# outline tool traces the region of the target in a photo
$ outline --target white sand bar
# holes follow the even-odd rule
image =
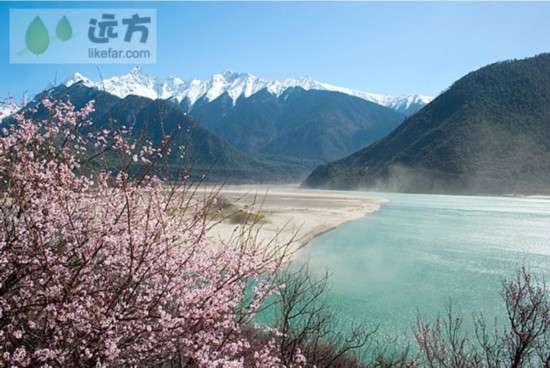
[[[386,200],[382,198],[377,198],[356,192],[349,192],[301,189],[296,187],[268,186],[233,186],[223,188],[219,194],[236,206],[247,211],[263,214],[264,218],[258,235],[259,241],[268,241],[276,237],[279,242],[293,241],[292,249],[295,251],[315,237],[336,227],[346,222],[360,218],[379,209]],[[226,219],[212,227],[207,236],[213,241],[226,240],[230,238],[239,225]]]

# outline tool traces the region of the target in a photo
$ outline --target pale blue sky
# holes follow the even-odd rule
[[[36,92],[55,79],[60,80],[77,70],[95,80],[98,76],[97,65],[9,65],[8,9],[18,7],[123,7],[156,8],[159,23],[157,64],[143,66],[142,70],[157,76],[173,75],[204,78],[227,69],[255,74],[270,79],[304,76],[356,89],[387,94],[403,94],[418,93],[436,95],[464,74],[489,63],[505,59],[527,57],[550,50],[550,3],[474,3],[470,2],[454,3],[395,3],[354,2],[350,3],[273,2],[267,3],[155,3],[151,2],[115,3],[14,3],[2,2],[0,8],[0,96],[12,95],[19,96],[26,91]],[[128,71],[133,65],[100,65],[103,77]]]

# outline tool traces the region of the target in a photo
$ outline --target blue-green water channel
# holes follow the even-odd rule
[[[364,218],[343,225],[313,240],[298,257],[298,262],[307,262],[314,274],[330,273],[330,289],[327,295],[329,304],[345,319],[369,322],[379,324],[381,336],[410,336],[410,328],[418,312],[431,319],[443,311],[451,301],[455,310],[469,318],[473,313],[482,311],[489,316],[500,316],[503,311],[499,291],[503,278],[510,276],[522,265],[527,265],[533,272],[550,276],[550,200],[532,198],[481,197],[372,193],[370,195],[390,199],[381,210]]]

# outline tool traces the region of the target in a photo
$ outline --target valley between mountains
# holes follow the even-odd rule
[[[151,77],[136,67],[124,75],[95,82],[77,72],[61,84],[46,89],[20,110],[27,114],[44,114],[42,98],[69,99],[78,109],[93,100],[96,106],[92,118],[97,129],[126,126],[137,140],[150,140],[157,145],[169,144],[183,148],[183,152],[172,151],[163,157],[161,175],[172,176],[185,169],[192,178],[224,183],[303,183],[304,187],[334,189],[366,189],[426,193],[497,194],[546,194],[550,185],[550,76],[550,53],[528,58],[498,62],[467,74],[434,99],[421,95],[395,97],[358,91],[305,78],[270,81],[245,73],[228,72],[213,75],[210,80]],[[5,118],[2,124],[9,124],[11,118]],[[4,115],[11,113],[4,107]]]

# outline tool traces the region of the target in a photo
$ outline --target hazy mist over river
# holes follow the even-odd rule
[[[329,272],[331,289],[327,301],[345,318],[381,323],[381,332],[391,335],[401,334],[399,329],[413,324],[417,310],[427,317],[433,317],[444,311],[449,302],[469,320],[473,312],[483,312],[489,316],[502,315],[502,305],[499,293],[502,279],[510,275],[523,264],[536,273],[550,275],[550,200],[542,198],[522,198],[371,193],[371,195],[389,199],[382,209],[366,217],[343,225],[315,239],[302,252],[298,260],[308,262],[313,273]]]

